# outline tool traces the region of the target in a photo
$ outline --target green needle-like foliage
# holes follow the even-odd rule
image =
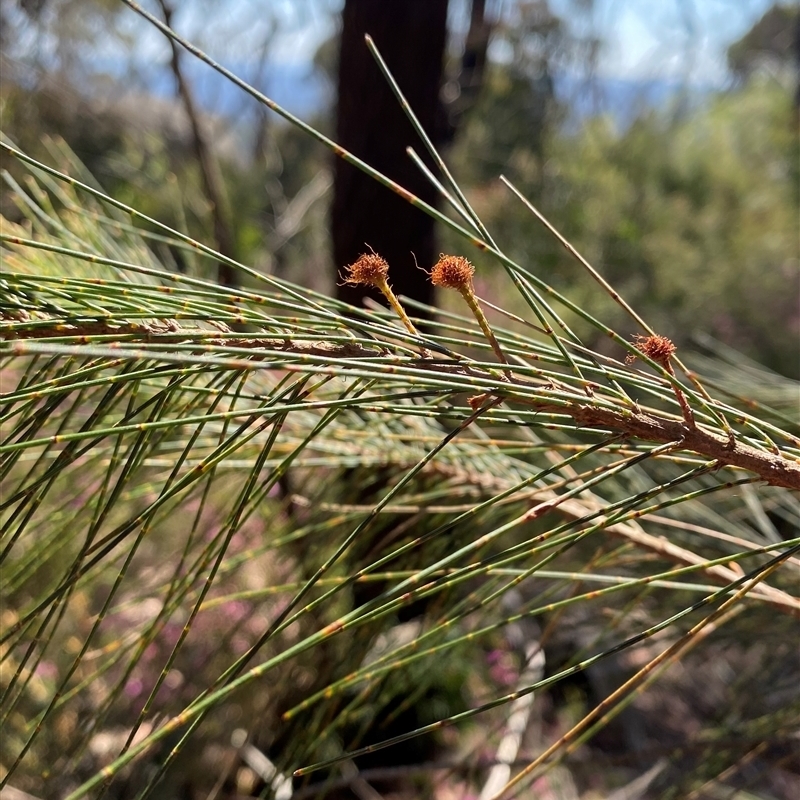
[[[502,253],[447,172],[440,183],[465,225],[425,209],[502,263],[531,312],[506,328],[471,315],[480,299],[424,328],[404,325],[387,310],[357,310],[232,262],[252,288],[226,288],[164,266],[158,248],[190,248],[199,259],[224,260],[219,254],[102,194],[65,147],[52,143],[53,165],[40,164],[5,142],[4,154],[29,170],[23,185],[10,180],[24,222],[2,221],[0,434],[2,609],[0,696],[2,782],[44,796],[172,796],[185,773],[210,788],[225,770],[207,755],[242,729],[275,766],[260,775],[264,796],[282,795],[294,770],[296,790],[321,773],[335,784],[340,763],[401,747],[406,763],[426,762],[446,750],[461,782],[481,787],[511,711],[525,697],[567,699],[519,757],[517,785],[499,789],[498,798],[580,766],[569,755],[630,712],[665,728],[657,797],[684,797],[708,784],[725,784],[754,749],[767,771],[787,752],[797,714],[798,550],[800,467],[795,387],[760,369],[757,403],[747,399],[755,367],[722,352],[687,371],[665,340],[643,325],[639,342],[627,341]],[[617,360],[586,349],[562,321],[567,308],[619,343]],[[608,769],[604,784],[609,791],[632,773]],[[413,791],[431,797],[438,773],[430,773]],[[677,694],[707,703],[675,711]],[[597,273],[598,293],[614,291]]]

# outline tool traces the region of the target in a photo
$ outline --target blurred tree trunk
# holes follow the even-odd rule
[[[435,205],[437,194],[404,152],[412,144],[421,156],[424,149],[364,43],[364,33],[370,33],[419,120],[436,145],[441,141],[446,127],[439,99],[446,37],[447,0],[345,0],[339,65],[336,139],[338,143],[427,202]],[[412,252],[421,267],[430,268],[435,258],[434,222],[431,218],[354,167],[337,158],[331,222],[334,260],[338,270],[372,247],[391,265],[390,279],[396,292],[432,305],[433,289],[424,273],[416,268]],[[366,295],[380,297],[360,287],[338,286],[338,298],[360,307]]]
[[[180,97],[190,124],[193,147],[199,168],[205,194],[210,206],[216,248],[224,257],[235,258],[235,250],[232,214],[225,193],[224,183],[217,160],[205,131],[188,81],[185,76],[180,60],[181,50],[173,39],[169,39],[172,54],[171,65]],[[219,262],[217,277],[219,283],[224,286],[237,286],[236,270],[227,263]],[[165,0],[158,0],[165,23],[172,28],[172,9]]]
[[[492,25],[486,15],[486,0],[472,0],[469,27],[464,45],[459,74],[449,81],[443,94],[448,113],[448,127],[447,131],[448,141],[454,136],[463,119],[475,105],[484,81],[488,46],[492,31]]]

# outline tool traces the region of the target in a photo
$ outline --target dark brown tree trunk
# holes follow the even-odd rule
[[[338,85],[337,142],[427,202],[435,205],[437,194],[404,152],[410,144],[423,156],[422,145],[364,43],[364,35],[369,32],[420,121],[436,145],[443,127],[439,97],[446,37],[447,0],[346,0],[344,7]],[[430,268],[435,260],[434,220],[356,169],[337,158],[331,222],[334,258],[337,270],[350,263],[371,247],[390,263],[390,280],[396,292],[432,305],[433,289],[424,273],[415,266],[413,253],[421,267]],[[365,296],[381,297],[359,286],[338,286],[338,298],[361,307]]]

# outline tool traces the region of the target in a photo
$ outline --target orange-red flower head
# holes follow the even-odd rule
[[[345,268],[345,283],[353,285],[371,285],[379,287],[385,284],[388,276],[389,266],[385,259],[375,253],[364,253],[352,264]]]
[[[441,254],[439,261],[435,264],[430,273],[431,282],[436,286],[460,290],[472,286],[472,277],[474,273],[474,267],[465,257]]]
[[[669,366],[670,359],[677,349],[674,343],[667,337],[655,334],[648,336],[636,336],[637,341],[633,344],[639,351],[652,360],[665,367]]]

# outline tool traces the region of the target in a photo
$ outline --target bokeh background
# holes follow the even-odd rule
[[[437,200],[404,149],[422,151],[362,41],[369,31],[470,201],[502,249],[623,335],[634,333],[613,303],[497,178],[505,174],[657,331],[675,340],[682,353],[710,354],[749,375],[752,361],[794,380],[800,377],[800,148],[798,144],[800,14],[796,5],[763,0],[280,0],[155,0],[145,8],[271,98],[420,195]],[[68,147],[107,193],[265,273],[361,304],[365,298],[339,285],[338,271],[370,245],[388,257],[397,291],[430,307],[414,306],[424,318],[454,300],[433,295],[422,271],[440,251],[465,253],[477,265],[476,290],[483,299],[512,312],[526,313],[502,268],[382,188],[345,168],[326,149],[196,61],[118,0],[0,0],[0,108],[3,133],[46,163],[64,164]],[[688,797],[688,788],[736,763],[737,794],[702,786],[693,797],[788,798],[799,796],[797,753],[787,747],[797,700],[791,639],[765,610],[735,641],[715,644],[605,731],[535,796],[566,798]],[[230,541],[230,562],[158,696],[166,709],[179,710],[258,637],[279,605],[268,592],[316,570],[320,552],[349,522],[319,523],[319,543],[297,537],[297,520],[310,513],[278,485]],[[324,731],[327,717],[300,717],[277,736],[279,715],[384,648],[412,641],[419,631],[410,611],[390,633],[322,646],[317,661],[299,663],[216,717],[186,749],[155,797],[235,798],[273,795],[228,734],[247,727],[257,758],[281,753],[280,769],[297,766],[309,731]],[[114,667],[87,680],[89,697],[63,716],[46,745],[31,754],[27,790],[40,792],[47,766],[88,730],[81,774],[49,776],[58,797],[113,759],[184,626],[178,613],[164,622],[127,674]],[[526,662],[500,636],[429,668],[391,679],[393,711],[377,739],[456,714],[517,685]],[[381,769],[383,798],[474,798],[488,765],[483,717],[476,725],[382,753],[386,760],[359,761],[361,770]],[[553,741],[644,662],[630,661],[537,695],[536,736]],[[145,590],[174,577],[167,536],[142,555],[134,586],[104,622],[101,656],[111,659],[131,631],[157,617],[159,605]],[[64,672],[103,595],[101,579],[76,593],[62,632],[36,667],[24,710],[32,719]],[[548,669],[565,664],[622,621],[638,630],[666,610],[634,599],[619,614],[578,612],[567,618],[548,647]],[[343,461],[334,481],[325,471],[300,470],[292,489],[313,499],[368,510],[390,479],[386,467],[353,469]],[[774,542],[793,535],[789,513],[752,524],[744,509],[721,503],[691,521],[730,533],[777,526]],[[154,259],[171,268],[232,285],[248,279],[193,260],[190,251],[153,243]],[[143,760],[113,786],[108,797],[135,797],[153,764]],[[202,531],[217,534],[230,493],[215,487]],[[608,347],[578,319],[566,318],[590,348]],[[76,484],[73,505],[87,515],[93,488]],[[461,477],[442,473],[422,488],[436,492],[444,478],[456,498]],[[0,207],[7,220],[23,218],[4,185]],[[196,507],[167,520],[176,542]],[[575,570],[599,555],[587,549],[562,567]],[[323,796],[352,797],[355,790],[346,780]],[[293,797],[319,796],[319,784],[297,785]],[[102,724],[93,731],[86,721],[102,706]],[[402,468],[422,457],[415,452],[397,457]],[[365,544],[352,563],[376,557]],[[747,720],[747,737],[725,715]],[[7,161],[10,180],[21,180],[21,169]],[[263,543],[281,540],[280,558]],[[119,686],[113,707],[102,695]],[[341,438],[359,449],[353,429]]]
[[[431,195],[403,148],[423,149],[398,111],[360,37],[368,26],[408,95],[477,211],[511,257],[545,277],[610,324],[625,326],[609,296],[605,297],[497,179],[507,175],[653,326],[685,348],[725,344],[787,376],[800,376],[798,290],[798,7],[764,0],[439,0],[431,3],[350,3],[342,83],[350,93],[336,115],[343,3],[332,0],[236,0],[222,4],[205,0],[148,3],[148,9],[260,90],[423,196]],[[105,190],[261,270],[325,291],[334,292],[338,270],[370,244],[388,257],[400,292],[431,302],[423,275],[412,268],[411,251],[423,265],[440,250],[461,247],[383,189],[352,188],[352,169],[337,168],[328,152],[184,52],[176,62],[166,37],[116,0],[2,0],[2,125],[22,148],[43,155],[43,137],[63,137]],[[478,294],[515,311],[515,299],[496,265],[479,259]]]

